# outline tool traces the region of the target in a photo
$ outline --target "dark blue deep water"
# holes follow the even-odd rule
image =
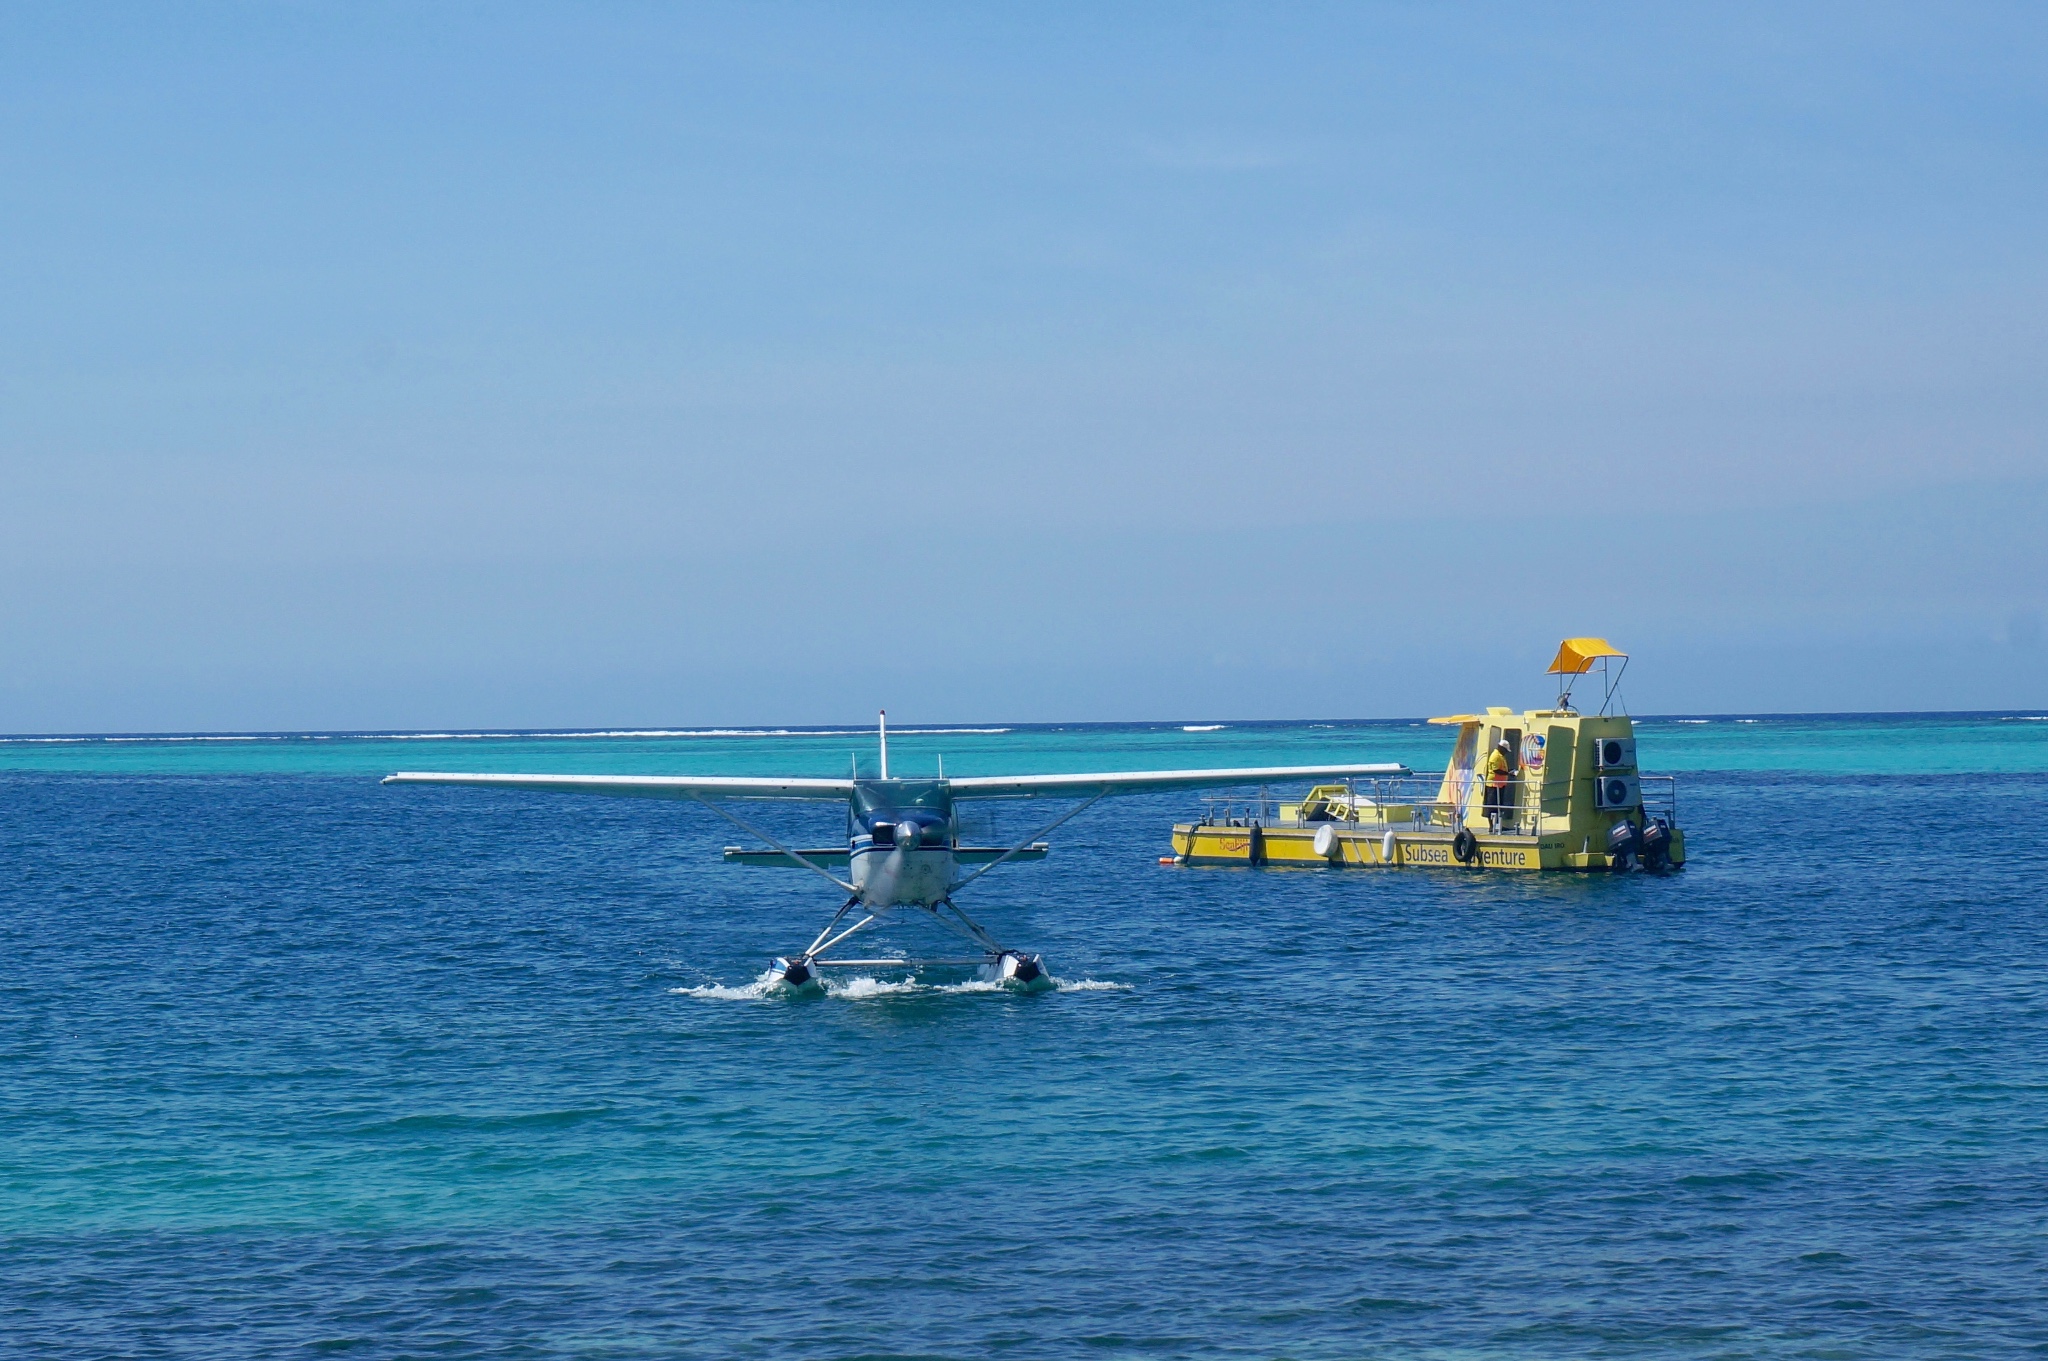
[[[760,998],[749,985],[769,955],[807,940],[830,897],[809,875],[723,866],[730,828],[679,805],[377,785],[361,768],[536,768],[529,747],[215,757],[197,747],[27,751],[0,773],[0,1344],[6,1357],[1681,1356],[1980,1357],[2048,1355],[2048,724],[1981,720],[1760,724],[1717,745],[1700,729],[1643,727],[1645,765],[1677,768],[1694,864],[1673,878],[1173,869],[1155,863],[1185,795],[1099,805],[1060,831],[1048,862],[997,871],[972,896],[998,931],[1043,952],[1067,988],[1037,997],[873,979],[817,1000]],[[1437,731],[1267,731],[1262,749],[1442,761]],[[1131,746],[1203,761],[1199,735],[1093,731],[1045,739],[1066,768],[1128,766]],[[950,770],[1030,766],[1014,734],[952,739]],[[663,768],[645,743],[583,748],[582,767]],[[772,774],[785,750],[763,740],[715,759]]]

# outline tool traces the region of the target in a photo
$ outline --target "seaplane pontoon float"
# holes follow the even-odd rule
[[[1619,704],[1618,687],[1628,656],[1600,638],[1564,639],[1547,673],[1562,678],[1554,707],[1517,712],[1506,707],[1429,719],[1430,724],[1457,727],[1456,739],[1442,779],[1386,778],[1317,785],[1299,800],[1208,798],[1202,818],[1172,828],[1173,862],[1185,864],[1252,864],[1351,867],[1431,866],[1520,870],[1659,871],[1683,867],[1686,841],[1677,820],[1675,777],[1640,774],[1632,719]],[[1603,694],[1598,714],[1582,714],[1573,706],[1573,685],[1597,668]]]

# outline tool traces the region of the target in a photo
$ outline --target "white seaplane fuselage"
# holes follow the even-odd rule
[[[870,836],[855,837],[850,852],[850,879],[864,907],[875,909],[899,905],[928,905],[944,900],[959,874],[951,848],[921,848],[907,851],[889,843],[876,845]]]
[[[880,781],[857,781],[848,816],[850,881],[862,905],[870,911],[901,905],[929,906],[945,899],[957,883],[956,826],[950,792],[943,781]]]

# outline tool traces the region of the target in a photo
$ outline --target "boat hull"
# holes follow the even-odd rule
[[[1462,864],[1456,857],[1452,830],[1393,830],[1390,857],[1387,831],[1370,825],[1350,827],[1335,824],[1295,827],[1251,827],[1182,822],[1173,828],[1172,843],[1176,860],[1190,865],[1221,864],[1343,868],[1437,867],[1455,869],[1552,870],[1608,871],[1614,867],[1610,855],[1580,838],[1581,844],[1564,835],[1531,836],[1474,832],[1476,854]],[[1682,867],[1685,856],[1683,833],[1673,829],[1670,856],[1672,868]],[[1335,844],[1327,856],[1316,851],[1317,833],[1327,827]]]

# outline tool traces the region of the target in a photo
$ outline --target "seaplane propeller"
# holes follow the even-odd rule
[[[1127,793],[1408,775],[1407,767],[1391,763],[944,778],[890,778],[885,711],[878,726],[881,778],[794,778],[401,772],[385,777],[383,784],[436,784],[678,800],[696,803],[765,843],[767,850],[727,847],[727,862],[804,868],[833,883],[846,897],[805,950],[773,960],[774,979],[788,989],[821,990],[821,970],[971,967],[988,981],[1032,991],[1053,986],[1042,957],[1006,946],[958,906],[954,895],[1000,865],[1046,857],[1049,834],[1106,796]],[[848,833],[846,846],[795,850],[729,806],[737,802],[828,801],[846,804]],[[1032,833],[1007,847],[962,845],[958,807],[970,801],[1069,797],[1077,801]],[[855,936],[871,932],[899,913],[918,916],[970,947],[962,956],[850,958],[842,948]]]

